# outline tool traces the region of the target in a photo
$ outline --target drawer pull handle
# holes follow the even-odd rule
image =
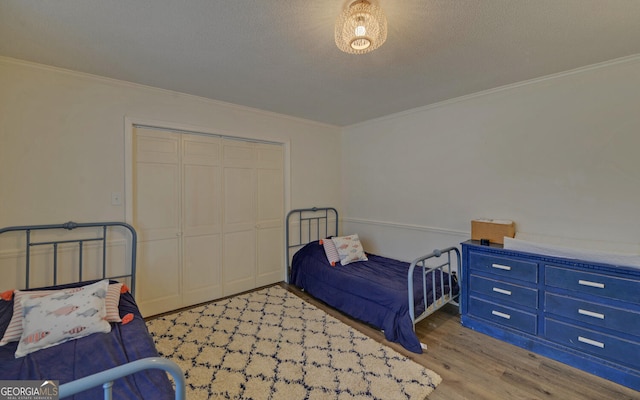
[[[492,289],[494,292],[510,296],[512,295],[512,293],[511,291],[499,288],[493,287],[493,289]]]
[[[504,270],[506,271],[510,271],[512,268],[510,266],[499,264],[494,264],[496,263],[492,264],[492,267],[498,269]]]
[[[605,319],[605,315],[600,313],[593,312],[588,310],[578,309],[578,313],[582,315],[583,315],[600,319]]]
[[[494,315],[505,319],[509,319],[512,317],[508,314],[504,313],[494,310],[492,310],[492,315]]]
[[[584,280],[579,280],[578,282],[580,285],[597,288],[605,288],[605,284],[603,283],[595,282]]]
[[[578,341],[582,342],[583,343],[591,345],[596,347],[603,348],[605,347],[605,344],[601,342],[596,341],[591,339],[580,336],[578,336]]]

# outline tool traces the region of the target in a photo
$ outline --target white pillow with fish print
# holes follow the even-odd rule
[[[22,323],[22,334],[15,355],[16,359],[38,350],[54,346],[67,341],[84,337],[97,332],[107,333],[111,331],[111,325],[106,320],[106,311],[105,300],[109,283],[107,279],[90,285],[77,288],[77,291],[60,293],[34,298],[26,298],[22,299],[23,318]]]
[[[357,234],[340,237],[333,237],[332,240],[334,243],[339,256],[341,265],[346,265],[358,261],[369,261],[364,251],[361,243]]]
[[[22,334],[22,317],[23,313],[21,300],[26,297],[31,298],[40,297],[57,293],[72,293],[78,291],[78,287],[71,287],[66,289],[25,291],[17,290],[13,291],[13,313],[9,324],[0,342],[1,347],[11,342],[15,342],[19,340]],[[107,314],[106,319],[110,322],[122,322],[119,310],[119,303],[123,285],[122,283],[110,283],[108,287],[106,301],[106,310]]]

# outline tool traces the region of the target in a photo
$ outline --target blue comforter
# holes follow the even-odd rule
[[[343,266],[339,264],[332,268],[326,257],[322,245],[315,241],[306,245],[295,254],[292,260],[292,268],[291,283],[303,289],[313,296],[351,316],[384,331],[386,340],[399,343],[408,350],[417,353],[422,353],[421,345],[414,331],[412,322],[409,314],[407,277],[410,264],[408,263],[371,254],[367,254],[369,261],[361,261]],[[420,269],[416,268],[414,272],[414,295],[417,316],[425,310],[424,305]],[[436,298],[441,297],[440,275],[436,274],[437,278],[436,291]],[[433,296],[432,288],[427,288],[428,304],[431,304]],[[449,293],[448,277],[445,273],[444,292]],[[453,288],[456,295],[458,289],[457,285]]]
[[[109,333],[98,333],[79,339],[70,341],[53,347],[40,350],[18,359],[14,355],[19,342],[14,342],[0,347],[0,380],[58,380],[61,384],[142,358],[158,356],[155,346],[137,306],[130,293],[121,294],[119,309],[121,317],[129,313],[134,314],[134,319],[127,324],[111,323],[113,330]],[[129,377],[116,380],[113,387],[113,399],[174,399],[174,390],[164,371],[158,370],[150,370],[137,373]],[[0,337],[4,334],[13,313],[13,301],[0,301]],[[73,399],[103,399],[103,387],[98,387],[75,395]]]

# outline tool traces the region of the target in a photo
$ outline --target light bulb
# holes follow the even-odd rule
[[[365,36],[366,34],[366,30],[365,26],[361,25],[360,25],[356,27],[355,31],[355,35],[358,36]]]

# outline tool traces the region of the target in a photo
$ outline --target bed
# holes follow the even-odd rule
[[[8,278],[14,269],[24,274],[19,291],[5,290],[0,305],[0,380],[54,381],[60,398],[89,399],[185,399],[185,380],[180,368],[173,362],[159,357],[134,298],[137,235],[133,227],[125,223],[116,222],[96,223],[68,223],[56,225],[17,226],[0,229],[4,244],[10,243],[23,248],[11,266],[0,272]],[[129,268],[112,267],[107,258],[117,240],[110,238],[114,235],[124,239]],[[14,305],[20,300],[21,322],[13,323]],[[44,277],[51,282],[50,286],[34,288],[33,282],[41,282]],[[71,269],[67,263],[70,250],[77,255]],[[34,261],[44,259],[52,262],[43,269],[41,263]],[[101,265],[88,265],[97,258],[101,260]],[[98,305],[107,303],[102,312]],[[59,328],[65,323],[73,328]],[[45,326],[32,333],[40,324]],[[93,330],[97,333],[81,336]],[[72,268],[73,280],[68,273]]]
[[[458,288],[455,267],[460,268],[460,251],[455,247],[436,250],[409,263],[367,253],[367,260],[345,265],[338,264],[332,266],[321,242],[338,234],[338,212],[333,207],[315,208],[296,209],[289,212],[286,218],[286,247],[289,282],[329,305],[355,318],[382,330],[387,340],[398,343],[411,352],[420,353],[426,346],[420,343],[415,333],[415,324],[450,302],[458,306]]]

